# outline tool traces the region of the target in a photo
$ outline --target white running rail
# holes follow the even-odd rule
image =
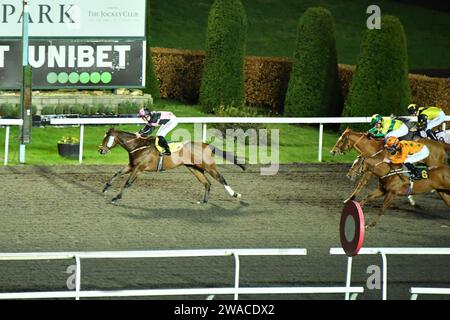
[[[147,251],[121,251],[99,252],[63,252],[31,253],[0,253],[0,260],[45,260],[76,259],[75,291],[35,292],[0,293],[0,299],[32,299],[55,298],[72,298],[76,299],[94,297],[121,297],[156,296],[230,294],[234,295],[234,300],[238,299],[239,294],[270,294],[337,293],[352,293],[352,299],[356,299],[357,294],[365,290],[361,287],[251,287],[239,288],[240,264],[239,256],[287,256],[307,256],[307,250],[302,248],[289,248],[287,249],[228,249],[194,250],[169,250]],[[173,258],[182,257],[210,257],[213,256],[235,256],[235,277],[233,287],[224,288],[167,289],[133,290],[100,291],[81,291],[81,259],[124,258],[156,258],[169,257]]]
[[[0,126],[4,126],[6,127],[5,140],[4,153],[5,151],[4,160],[5,167],[8,163],[9,148],[10,134],[10,127],[13,126],[22,126],[24,120],[20,119],[0,119]]]
[[[450,288],[432,288],[426,287],[428,288],[420,287],[411,287],[410,290],[411,296],[411,300],[417,300],[419,294],[436,295],[450,295]]]
[[[375,255],[379,254],[382,258],[382,280],[383,284],[382,289],[382,299],[387,301],[387,255],[450,255],[450,248],[362,248],[358,253],[358,255]],[[352,266],[352,257],[347,257],[347,268],[346,287],[350,287],[351,282]],[[340,248],[330,248],[330,255],[345,255],[344,249]],[[431,291],[434,288],[430,288]]]

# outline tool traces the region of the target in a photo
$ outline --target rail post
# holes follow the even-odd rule
[[[81,124],[80,127],[80,135],[79,158],[79,163],[82,164],[83,155],[84,139],[84,124]]]
[[[318,154],[318,161],[321,162],[322,162],[322,156],[323,138],[323,127],[324,127],[322,123],[320,123],[319,128],[319,137]]]
[[[9,144],[10,130],[10,126],[6,126],[5,139],[5,148],[4,165],[6,166],[8,162]]]

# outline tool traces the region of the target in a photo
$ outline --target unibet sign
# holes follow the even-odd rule
[[[139,40],[116,40],[112,41],[98,40],[94,42],[85,40],[64,40],[60,39],[47,41],[39,40],[31,40],[29,47],[29,62],[33,70],[33,87],[37,89],[42,88],[68,87],[83,88],[100,86],[104,88],[125,87],[145,87],[145,78],[143,74],[145,58],[145,41]],[[0,40],[0,88],[9,89],[19,88],[20,62],[21,40]]]

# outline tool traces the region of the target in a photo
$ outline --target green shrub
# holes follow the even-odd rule
[[[303,117],[320,117],[337,116],[341,114],[342,110],[342,98],[340,92],[335,40],[335,29],[333,17],[327,9],[323,8],[309,8],[302,16],[299,21],[297,36],[297,43],[293,60],[293,65],[286,95],[284,112],[286,116]]]
[[[383,115],[405,115],[407,107],[411,100],[411,91],[408,76],[408,60],[405,33],[403,27],[398,18],[391,16],[386,16],[381,18],[381,29],[367,30],[364,35],[358,60],[356,70],[351,83],[348,97],[344,109],[343,116],[370,116],[376,113]],[[357,130],[367,130],[369,125],[352,125],[351,127]]]
[[[55,114],[60,115],[64,114],[64,107],[61,105],[57,105],[54,109]]]
[[[111,106],[106,106],[105,109],[104,113],[108,115],[112,115],[115,114],[115,111],[113,107]]]
[[[139,104],[132,102],[123,102],[118,104],[118,114],[136,114],[138,113],[140,108]]]
[[[240,0],[215,0],[209,13],[206,41],[206,58],[201,82],[199,102],[205,112],[212,112],[214,108],[222,105],[229,106],[242,106],[245,101],[244,66],[244,61],[246,44],[247,20],[245,10]]]
[[[54,115],[55,113],[55,106],[44,106],[41,111],[41,115]]]
[[[97,105],[97,112],[100,114],[105,114],[106,106],[104,105]]]
[[[83,114],[83,106],[81,105],[73,105],[72,107],[71,105],[70,112],[72,114]]]
[[[0,116],[3,118],[20,118],[20,104],[6,103],[1,105],[0,106]]]

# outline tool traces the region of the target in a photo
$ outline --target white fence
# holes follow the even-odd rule
[[[10,127],[13,126],[22,126],[24,120],[20,119],[0,119],[0,126],[6,126],[5,139],[4,154],[5,152],[4,159],[4,165],[8,164],[9,149],[10,137]]]
[[[207,124],[216,123],[251,123],[274,124],[314,124],[319,125],[318,152],[318,161],[322,162],[323,136],[323,129],[325,124],[361,123],[370,123],[372,117],[336,117],[298,118],[252,117],[183,117],[177,118],[179,123],[192,124],[200,124],[202,127],[202,141],[206,143]],[[109,125],[132,124],[139,124],[144,125],[144,122],[139,118],[132,118],[54,118],[50,120],[50,125],[67,125],[80,126],[80,146],[79,163],[82,164],[84,139],[84,130],[86,125]],[[9,126],[15,125],[22,126],[22,120],[6,120],[0,119],[0,126],[6,126],[7,133],[5,139],[5,157],[4,164],[6,165],[8,161],[9,135]],[[405,117],[416,121],[418,117]],[[450,116],[446,116],[446,121],[450,121]],[[445,130],[445,122],[443,127]]]
[[[251,123],[274,124],[319,124],[318,154],[318,162],[322,161],[323,133],[324,124],[349,123],[369,123],[371,119],[370,117],[360,117],[312,118],[275,118],[253,117],[182,117],[177,118],[179,123],[192,124],[200,124],[202,127],[202,141],[206,143],[207,124],[216,123]],[[84,130],[84,125],[108,125],[131,124],[139,124],[143,125],[145,123],[139,118],[90,118],[82,119],[78,118],[66,119],[56,119],[51,119],[50,125],[80,125],[80,148],[79,163],[82,163],[83,150]]]
[[[382,291],[382,299],[387,301],[387,255],[450,255],[450,248],[362,248],[358,253],[358,255],[373,255],[380,254],[382,258],[382,280],[383,284]],[[442,294],[450,294],[450,288],[446,289],[438,288],[428,288],[424,290],[424,288],[411,288],[410,292],[413,294],[412,298],[417,298],[417,294],[421,293],[423,294],[427,293]],[[347,257],[347,268],[346,287],[350,287],[351,283],[352,267],[352,257]],[[330,248],[330,255],[345,255],[343,248]]]
[[[121,251],[99,252],[74,252],[38,253],[0,253],[0,260],[44,260],[75,259],[76,263],[75,286],[75,291],[34,292],[0,293],[0,299],[33,299],[56,298],[76,298],[76,299],[92,297],[126,297],[149,296],[172,296],[195,295],[234,295],[234,299],[238,300],[239,294],[303,294],[307,293],[316,294],[352,294],[351,299],[356,299],[357,294],[365,290],[361,287],[243,287],[239,287],[240,269],[240,256],[307,256],[307,250],[302,248],[289,248],[287,249],[222,249],[200,250],[171,250],[149,251]],[[111,291],[81,291],[81,259],[146,258],[213,257],[211,256],[234,256],[235,264],[235,272],[234,283],[233,287],[219,288],[170,289],[121,290]]]

